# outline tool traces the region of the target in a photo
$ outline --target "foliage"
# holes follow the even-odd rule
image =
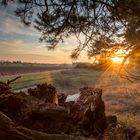
[[[86,48],[89,56],[100,54],[107,51],[111,48],[117,43],[122,44],[129,44],[129,47],[126,47],[127,49],[137,47],[140,36],[140,19],[139,15],[140,11],[140,2],[136,0],[93,0],[50,0],[19,0],[20,4],[15,12],[21,19],[26,25],[30,25],[34,18],[36,23],[35,28],[39,30],[42,34],[40,41],[46,41],[50,49],[54,48],[59,42],[63,42],[65,38],[69,37],[74,34],[79,42],[79,46],[74,50],[72,57],[77,57],[82,50]],[[8,0],[2,0],[2,4],[7,4]]]
[[[75,0],[19,0],[19,4],[17,6],[17,10],[15,11],[16,15],[20,17],[22,22],[26,25],[30,25],[33,22],[35,22],[35,28],[42,33],[41,38],[40,36],[40,41],[45,41],[49,49],[54,49],[58,44],[58,43],[62,42],[67,38],[71,36],[75,36],[79,44],[76,48],[71,55],[71,57],[76,59],[84,49],[90,58],[104,53],[111,54],[121,48],[128,51],[121,66],[123,66],[126,60],[135,53],[139,52],[140,48],[139,42],[140,38],[140,15],[139,17],[140,9],[140,1],[136,0]],[[2,4],[7,4],[8,0],[2,0]],[[119,67],[121,72],[122,67]]]

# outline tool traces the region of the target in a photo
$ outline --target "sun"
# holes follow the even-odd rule
[[[126,56],[126,54],[125,50],[121,49],[120,49],[111,57],[111,61],[115,64],[122,64],[123,61],[125,56]],[[129,62],[129,60],[127,60],[126,59],[125,64],[128,64]]]
[[[123,57],[119,57],[115,56],[111,58],[111,59],[113,63],[121,64],[123,61]]]

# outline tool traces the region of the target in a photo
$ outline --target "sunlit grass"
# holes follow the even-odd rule
[[[46,83],[44,82],[48,83],[49,82],[50,84],[51,80],[51,72],[39,72],[41,73],[37,73],[25,74],[21,75],[21,78],[16,81],[15,82],[11,84],[12,90],[16,90],[29,87],[34,86],[37,84],[42,83]],[[9,79],[12,79],[16,77],[15,75],[13,76],[5,76],[1,77],[1,81],[5,82]]]
[[[115,66],[117,65],[110,65],[106,71],[84,70],[86,69],[73,69],[60,71],[52,72],[45,72],[30,74],[24,74],[21,79],[19,79],[14,83],[12,85],[13,89],[18,89],[33,86],[39,83],[47,82],[48,83],[52,83],[57,89],[58,93],[73,94],[77,93],[79,88],[83,87],[84,86],[98,86],[98,87],[103,89],[103,100],[105,101],[106,111],[107,114],[117,115],[118,119],[135,127],[140,130],[140,127],[138,122],[140,122],[140,104],[139,106],[140,100],[140,82],[131,83],[127,80],[119,77],[117,72],[119,68]],[[5,82],[7,79],[11,79],[15,77],[16,76],[6,76],[0,79]]]

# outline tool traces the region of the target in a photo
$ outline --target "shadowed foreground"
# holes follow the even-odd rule
[[[129,129],[124,125],[120,125],[119,128],[120,130],[115,134],[113,129],[118,128],[117,124],[117,120],[116,116],[111,116],[105,117],[105,107],[101,97],[102,95],[102,90],[97,88],[89,87],[85,87],[80,89],[78,94],[80,95],[75,98],[67,99],[66,95],[57,93],[55,87],[46,84],[38,85],[36,88],[28,90],[28,95],[22,92],[17,94],[12,93],[9,89],[9,85],[2,83],[0,85],[0,109],[1,113],[0,118],[1,125],[0,126],[0,136],[3,137],[3,140],[8,140],[10,137],[16,140],[22,140],[27,139],[38,140],[47,138],[48,139],[90,139],[88,138],[97,139],[106,139],[111,140],[112,137],[116,138],[119,140],[123,139],[125,137],[129,140],[137,136],[137,130],[133,128],[134,129]],[[113,136],[110,134],[114,134]],[[7,116],[3,115],[6,114]]]

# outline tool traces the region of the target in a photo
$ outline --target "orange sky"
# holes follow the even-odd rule
[[[0,6],[0,60],[19,61],[28,62],[47,63],[72,63],[73,61],[70,57],[70,55],[73,49],[76,48],[77,44],[76,39],[72,37],[68,39],[62,44],[58,44],[57,48],[53,51],[48,51],[46,44],[42,43],[39,43],[38,40],[41,35],[39,32],[38,32],[32,27],[29,28],[24,26],[20,21],[20,19],[14,15],[14,8],[10,5],[9,4],[7,8],[3,7]],[[83,53],[79,58],[77,61],[87,62],[91,62],[87,57],[85,53]]]

